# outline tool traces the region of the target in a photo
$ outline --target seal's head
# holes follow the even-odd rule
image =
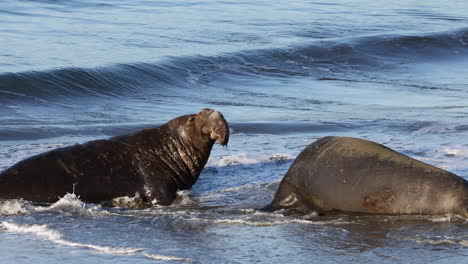
[[[220,144],[224,146],[228,145],[229,137],[229,129],[228,124],[221,113],[217,111],[210,109],[203,109],[200,113],[190,116],[187,121],[186,127],[186,131],[191,132],[196,131],[200,132],[203,138],[212,142],[216,141]]]

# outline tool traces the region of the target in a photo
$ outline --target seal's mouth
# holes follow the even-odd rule
[[[225,143],[223,142],[218,141],[218,143],[224,147],[227,147],[228,146],[227,141]]]

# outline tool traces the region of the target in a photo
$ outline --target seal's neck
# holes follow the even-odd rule
[[[168,123],[157,128],[142,131],[132,136],[129,144],[136,148],[137,155],[136,160],[139,171],[145,176],[146,180],[151,181],[153,177],[169,178],[176,184],[178,189],[182,190],[190,188],[195,183],[208,160],[214,140],[209,140],[197,135],[186,135],[184,131],[184,126],[182,125],[175,129],[172,123]]]
[[[174,135],[173,139],[168,144],[169,148],[178,152],[173,152],[171,156],[173,160],[177,160],[177,164],[179,164],[178,170],[173,171],[177,174],[178,179],[174,179],[181,190],[190,188],[195,183],[206,164],[210,155],[214,140],[208,140],[191,137],[184,137],[181,133]]]

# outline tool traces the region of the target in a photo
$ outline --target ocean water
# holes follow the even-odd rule
[[[173,1],[4,0],[0,6],[0,171],[25,158],[51,149],[157,126],[179,115],[196,113],[207,106],[222,112],[232,128],[228,148],[215,145],[206,168],[192,189],[180,193],[181,201],[178,205],[146,209],[112,208],[84,203],[72,194],[67,194],[54,204],[38,205],[22,200],[0,200],[0,263],[425,263],[468,263],[468,221],[457,216],[345,216],[321,217],[313,213],[304,216],[284,215],[280,212],[267,213],[257,210],[271,201],[281,179],[299,152],[316,139],[329,135],[361,137],[384,144],[402,153],[468,178],[468,3],[462,0],[446,1],[345,1],[271,1],[260,0],[238,1],[177,0]]]

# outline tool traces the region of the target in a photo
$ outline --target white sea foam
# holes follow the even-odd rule
[[[174,205],[176,206],[181,205],[186,205],[193,204],[195,201],[193,197],[191,195],[190,197],[191,190],[178,190],[177,193],[177,197],[173,204]]]
[[[71,209],[78,208],[84,208],[86,204],[80,200],[79,199],[74,193],[70,194],[71,193],[68,193],[62,197],[56,202],[49,207],[49,209],[66,209],[73,208]]]
[[[233,192],[242,191],[240,190],[254,189],[258,188],[263,185],[270,184],[272,183],[249,183],[247,184],[246,184],[234,187],[231,187],[216,191],[216,193]]]
[[[468,155],[468,147],[459,145],[460,146],[454,146],[449,148],[447,147],[442,148],[440,151],[440,152],[446,156],[451,156],[456,157],[458,156],[463,157],[467,157]]]
[[[9,215],[26,214],[28,211],[25,207],[24,201],[15,199],[13,200],[6,200],[0,201],[0,215]]]
[[[468,221],[467,219],[459,215],[449,214],[441,216],[434,216],[430,217],[430,220],[433,222],[450,222],[460,220]]]
[[[428,156],[422,157],[417,157],[417,159],[432,165],[454,172],[464,170],[466,169],[466,167],[468,156],[468,146],[458,145],[453,145],[449,147],[443,147],[439,149],[435,149],[430,152]]]
[[[164,255],[159,254],[155,254],[143,253],[144,256],[148,258],[157,260],[174,261],[192,261],[191,259],[178,257],[174,256]]]
[[[235,225],[260,226],[272,226],[288,224],[295,224],[318,225],[335,225],[348,224],[351,222],[344,221],[341,219],[336,219],[328,221],[313,221],[305,219],[284,217],[283,219],[279,219],[276,216],[275,219],[269,219],[264,217],[260,219],[253,217],[229,218],[223,219],[209,219],[194,217],[187,219],[191,221],[210,222],[218,224]]]
[[[151,206],[149,205],[151,204],[146,203],[143,199],[138,192],[135,195],[131,197],[127,196],[117,197],[108,202],[105,203],[105,206],[109,206],[121,208],[138,209],[145,209]]]
[[[468,240],[450,237],[427,238],[413,237],[405,237],[400,239],[410,241],[412,241],[425,244],[439,245],[448,244],[456,245],[460,245],[464,247],[468,247]]]
[[[254,216],[266,217],[273,218],[285,218],[285,215],[284,215],[280,213],[276,212],[258,211],[260,210],[249,208],[245,208],[247,209],[240,209],[240,212]]]
[[[226,188],[225,189],[217,190],[207,193],[203,194],[202,196],[198,197],[201,201],[213,199],[218,199],[224,197],[228,197],[233,194],[237,195],[239,194],[243,196],[243,201],[246,201],[246,199],[250,199],[257,200],[263,198],[266,194],[269,200],[271,199],[270,194],[270,190],[269,192],[271,186],[276,186],[280,181],[276,181],[274,182],[270,182],[250,183],[238,186]],[[273,188],[273,191],[276,191],[276,188]]]
[[[216,219],[212,222],[221,224],[238,225],[259,226],[273,226],[287,224],[313,224],[311,221],[299,219],[293,219],[262,221],[246,219]]]
[[[48,225],[38,225],[18,224],[4,221],[0,223],[0,227],[4,228],[8,232],[12,233],[25,234],[30,234],[57,244],[72,247],[76,247],[92,249],[103,253],[117,255],[131,255],[143,250],[145,250],[141,248],[119,247],[98,246],[100,245],[87,244],[74,242],[63,239],[63,235],[57,231],[51,229],[46,226]]]
[[[36,207],[34,211],[56,211],[75,214],[84,215],[109,214],[109,212],[101,209],[100,206],[92,204],[87,204],[81,201],[78,196],[73,193],[67,193],[56,202],[47,207]]]
[[[240,153],[238,154],[230,155],[212,158],[208,161],[208,166],[217,166],[219,167],[236,165],[245,164],[245,165],[250,164],[264,163],[267,162],[282,161],[292,159],[292,155],[285,153],[278,153],[266,155],[261,155],[251,156],[244,153]]]

